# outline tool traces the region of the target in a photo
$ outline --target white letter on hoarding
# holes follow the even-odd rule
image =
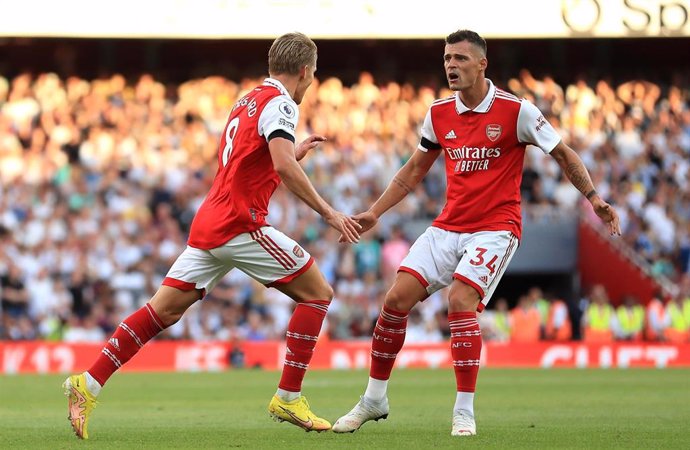
[[[660,346],[658,347],[648,347],[646,351],[646,358],[653,360],[656,368],[663,368],[667,367],[669,361],[678,358],[678,350],[676,347],[668,346]]]
[[[186,371],[197,372],[200,370],[201,366],[200,360],[203,355],[199,347],[195,346],[182,346],[177,348],[176,352],[175,365],[176,371]]]
[[[639,346],[627,346],[621,347],[617,350],[617,366],[620,368],[629,368],[632,360],[638,360],[642,358],[643,354],[643,349]]]
[[[19,372],[21,364],[24,359],[25,355],[25,350],[21,347],[6,347],[3,354],[4,364],[3,371],[7,374],[15,374]]]
[[[334,369],[348,369],[352,368],[352,364],[348,353],[346,350],[334,349],[331,355],[331,367]]]
[[[599,356],[599,366],[602,368],[609,368],[612,366],[613,358],[612,350],[609,346],[604,346],[600,349]]]
[[[569,361],[572,357],[572,351],[571,347],[562,345],[555,345],[548,348],[543,354],[541,358],[540,365],[543,368],[550,368],[554,366],[556,362],[561,360],[565,361]]]
[[[225,367],[225,358],[226,352],[224,346],[215,345],[205,349],[205,365],[204,369],[210,371],[222,371]]]
[[[575,366],[578,368],[587,368],[589,364],[589,349],[585,346],[579,346],[576,351],[575,358]]]
[[[436,350],[430,349],[423,352],[423,358],[428,368],[436,368],[440,367],[442,363],[448,359],[448,351],[444,349],[445,350]]]
[[[36,369],[38,373],[47,373],[49,368],[49,354],[48,350],[44,347],[40,346],[32,354],[30,359]]]
[[[74,362],[75,358],[73,349],[67,346],[58,346],[53,349],[53,358],[58,362],[58,366],[57,371],[64,373],[69,373],[73,371],[74,367]]]

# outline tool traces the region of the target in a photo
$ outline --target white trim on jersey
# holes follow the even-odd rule
[[[283,95],[288,95],[289,97],[289,93],[282,83],[279,80],[272,78],[269,77],[264,79],[263,84],[263,85],[276,87]]]
[[[432,102],[431,106],[433,106],[455,100],[455,96],[453,95],[447,97],[435,100]]]
[[[432,103],[427,112],[423,123],[420,131],[421,137],[435,144],[439,143],[434,131],[432,123],[431,114],[431,108],[444,102],[439,103]],[[417,148],[421,151],[426,152],[430,150],[424,147],[420,143]]]
[[[496,92],[496,88],[490,79],[486,78],[487,83],[489,88],[487,94],[479,105],[478,105],[470,111],[480,113],[487,113],[490,109],[493,103]],[[463,103],[460,97],[460,92],[456,92],[455,98],[456,102],[456,113],[461,114],[471,110]]]
[[[517,103],[521,103],[521,100],[516,96],[508,92],[498,88],[496,90],[496,97],[512,101]]]
[[[546,154],[550,153],[560,142],[561,138],[553,127],[544,117],[540,110],[534,105],[526,99],[522,99],[517,122],[517,133],[518,141],[522,143],[532,144],[540,148]]]
[[[264,107],[257,122],[257,128],[258,134],[266,139],[276,130],[283,130],[294,138],[299,117],[299,111],[295,102],[287,95],[280,95],[271,99]]]

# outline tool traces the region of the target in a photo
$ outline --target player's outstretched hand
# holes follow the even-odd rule
[[[295,150],[295,155],[297,162],[304,158],[309,151],[313,149],[321,143],[327,140],[326,136],[318,135],[311,135],[297,146]]]
[[[367,211],[356,215],[352,217],[360,226],[359,233],[361,234],[369,230],[376,225],[378,219],[375,214],[369,211]],[[338,242],[348,242],[342,234],[341,235]]]
[[[324,218],[328,224],[340,232],[341,234],[339,242],[355,243],[359,242],[362,226],[352,218],[338,211],[333,211],[330,215]]]
[[[597,199],[592,205],[594,210],[597,215],[607,226],[611,235],[621,235],[620,221],[616,210],[611,205],[600,199]]]

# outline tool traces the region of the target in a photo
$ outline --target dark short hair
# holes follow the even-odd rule
[[[448,35],[445,40],[446,44],[453,44],[465,41],[467,41],[476,46],[482,50],[485,57],[487,53],[487,45],[485,40],[477,33],[473,31],[469,30],[458,30]]]

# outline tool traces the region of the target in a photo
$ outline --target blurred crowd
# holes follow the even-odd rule
[[[0,339],[44,339],[74,341],[102,341],[124,317],[148,300],[185,244],[188,227],[216,172],[217,142],[234,101],[262,80],[211,77],[168,85],[145,73],[132,81],[119,75],[90,80],[45,73],[34,75],[24,73],[9,79],[0,77]],[[619,208],[625,242],[650,264],[654,275],[666,277],[682,285],[690,274],[690,79],[675,79],[663,86],[639,79],[614,85],[611,81],[578,79],[563,87],[550,77],[536,79],[525,69],[513,80],[493,80],[500,86],[534,102],[588,166],[600,194]],[[300,107],[299,139],[318,132],[329,139],[301,162],[317,189],[337,210],[355,214],[369,207],[418,145],[420,125],[432,100],[452,94],[446,89],[392,82],[379,85],[369,73],[362,73],[357,83],[346,87],[337,77],[315,81]],[[355,246],[337,244],[337,234],[282,186],[272,199],[268,222],[306,246],[336,291],[323,334],[334,339],[369,338],[386,290],[414,238],[404,226],[415,221],[429,223],[445,202],[444,166],[440,157],[425,180]],[[164,333],[166,337],[178,339],[282,339],[294,304],[277,290],[267,290],[236,270],[232,272],[179,322]],[[534,205],[571,211],[582,206],[581,194],[570,185],[553,159],[528,146],[522,189],[525,211]],[[447,337],[446,290],[433,295],[411,313],[407,341],[433,341]],[[511,335],[510,324],[494,327],[492,314],[486,314],[487,338],[503,339]],[[690,328],[690,292],[680,288],[677,301],[684,301],[685,327]],[[522,309],[522,299],[494,299],[496,313],[515,303]],[[548,308],[541,307],[539,337],[547,336]]]

